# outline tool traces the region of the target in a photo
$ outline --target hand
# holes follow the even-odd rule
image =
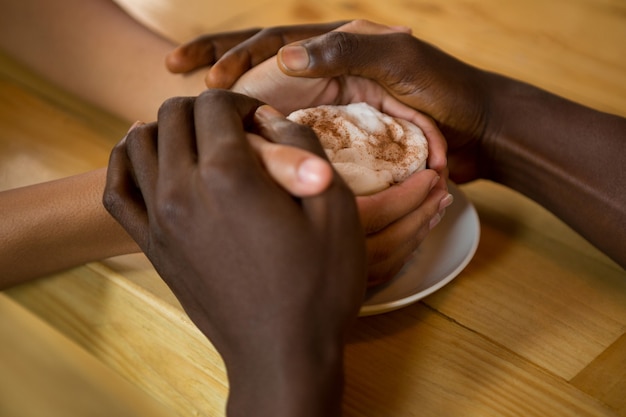
[[[447,190],[446,149],[445,141],[431,119],[400,103],[392,97],[378,84],[362,77],[341,76],[329,78],[297,78],[287,76],[277,68],[275,59],[269,59],[242,75],[232,88],[237,91],[256,97],[271,104],[283,112],[288,113],[296,109],[330,103],[339,104],[364,101],[391,115],[409,120],[422,128],[429,141],[429,169],[416,174],[402,183],[375,195],[357,198],[361,219],[367,234],[368,266],[368,282],[372,285],[386,281],[398,272],[425,238],[430,230],[440,221],[452,199]],[[368,33],[392,33],[399,29],[378,25],[366,27]],[[341,28],[345,30],[358,30],[363,22],[357,21]]]
[[[401,183],[373,195],[357,197],[357,202],[362,223],[366,231],[366,238],[368,269],[368,285],[374,286],[385,282],[396,275],[407,261],[411,259],[415,251],[426,238],[428,234],[443,218],[446,208],[453,202],[452,195],[440,187],[441,179],[435,171],[427,170],[411,176]]]
[[[266,60],[244,74],[240,74],[249,68],[250,61],[233,58],[243,54],[242,49],[245,45],[234,47],[232,54],[224,54],[218,62],[226,62],[219,68],[217,64],[211,69],[214,73],[230,67],[238,77],[237,82],[232,86],[233,90],[259,99],[270,104],[286,114],[296,109],[325,104],[342,104],[364,101],[388,114],[409,120],[422,128],[429,141],[429,169],[419,173],[399,186],[395,186],[375,196],[357,198],[361,216],[367,235],[369,282],[373,284],[385,281],[397,273],[411,254],[445,213],[445,207],[452,202],[447,190],[446,147],[444,139],[431,119],[400,103],[377,83],[362,77],[342,76],[312,79],[291,77],[284,74],[276,64],[276,58]],[[358,31],[370,34],[383,34],[407,32],[407,28],[378,25],[363,21],[355,21],[337,28],[342,31]],[[251,48],[250,55],[265,57],[281,45],[274,42],[264,42],[260,34],[245,43]],[[214,38],[208,37],[189,44],[201,49],[202,44]],[[274,50],[266,46],[273,45]]]
[[[293,146],[268,141],[254,135],[249,135],[248,140],[251,146],[255,151],[270,176],[289,193],[297,197],[305,197],[317,195],[322,192],[331,184],[333,176],[333,170],[330,163],[327,159],[309,151]]]
[[[485,73],[459,61],[436,48],[405,33],[382,33],[372,36],[370,31],[362,30],[358,33],[334,32],[283,47],[278,54],[278,64],[285,74],[292,76],[318,78],[356,76],[375,81],[397,100],[432,117],[438,124],[448,143],[448,162],[451,180],[462,183],[481,177],[487,167],[482,166],[481,152],[483,147],[481,143],[487,129],[488,109],[485,85],[487,81]],[[369,22],[361,22],[365,27],[378,26]]]
[[[277,67],[274,60],[267,60],[242,76],[232,88],[237,91],[256,97],[287,113],[299,108],[329,103],[343,104],[364,101],[391,115],[409,120],[421,127],[429,141],[429,169],[417,173],[402,183],[372,196],[357,197],[360,215],[367,234],[368,264],[368,282],[372,285],[386,281],[395,275],[443,215],[447,206],[452,203],[446,184],[447,174],[445,166],[445,141],[431,119],[403,105],[392,98],[377,84],[358,77],[305,79],[285,76]]]
[[[224,80],[213,85],[228,88],[241,76],[264,59],[278,52],[279,67],[289,76],[329,79],[342,79],[348,76],[357,76],[376,82],[387,93],[407,105],[431,116],[438,124],[448,142],[448,164],[451,179],[460,183],[483,177],[488,168],[482,154],[482,141],[487,130],[488,108],[483,86],[486,82],[484,73],[455,59],[432,46],[411,36],[408,29],[400,27],[387,27],[363,20],[357,20],[343,25],[331,24],[332,31],[313,38],[307,38],[311,33],[303,26],[277,27],[254,32],[256,36],[247,38],[245,42],[236,45],[240,38],[228,34],[202,38],[189,43],[181,50],[207,48],[206,42],[229,39],[228,47],[233,48],[227,53],[222,53],[216,62],[202,61],[190,54],[183,58],[179,50],[173,52],[190,67],[195,63],[194,68],[215,63],[207,77],[207,83],[211,86],[210,80]],[[280,49],[299,36],[301,41]],[[245,60],[252,55],[255,59]]]
[[[179,46],[166,57],[166,67],[173,73],[187,73],[205,67],[211,67],[207,72],[205,79],[208,88],[230,88],[242,74],[271,57],[285,44],[323,34],[343,25],[348,22],[334,22],[336,23],[290,26],[285,26],[262,29],[255,28],[218,34],[210,34],[201,36],[191,41]]]
[[[341,179],[335,176],[330,187],[317,196],[299,199],[288,194],[271,179],[254,153],[249,140],[289,141],[321,156],[323,152],[311,130],[288,121],[274,110],[250,98],[221,90],[210,90],[196,98],[169,99],[160,109],[158,123],[135,127],[112,152],[104,198],[105,206],[137,242],[182,304],[191,319],[212,342],[224,358],[230,381],[229,415],[279,415],[290,407],[302,408],[300,415],[338,415],[340,407],[342,349],[345,331],[357,314],[362,301],[365,283],[364,239],[353,196]],[[246,132],[253,128],[258,134]]]
[[[372,36],[365,30],[356,30],[351,33],[332,32],[285,47],[278,54],[278,61],[284,73],[296,77],[334,77],[361,76],[376,82],[396,99],[431,116],[442,130],[448,142],[448,163],[451,179],[459,183],[485,178],[501,183],[526,195],[551,211],[624,266],[623,238],[611,225],[620,223],[623,217],[621,194],[613,192],[619,188],[621,177],[615,172],[606,176],[605,168],[621,166],[618,160],[622,144],[624,119],[579,105],[531,85],[472,67],[426,43],[402,33],[389,33]],[[582,216],[578,201],[586,201],[587,214]],[[362,27],[375,25],[362,21]],[[568,153],[561,152],[564,146],[568,148]]]

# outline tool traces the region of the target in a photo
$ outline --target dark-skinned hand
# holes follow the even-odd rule
[[[582,105],[519,80],[476,68],[405,32],[373,34],[370,29],[379,25],[364,21],[354,21],[329,33],[295,42],[276,50],[259,41],[245,45],[256,56],[277,54],[277,64],[284,73],[293,77],[332,78],[341,80],[352,75],[376,82],[397,100],[432,117],[441,129],[448,144],[448,165],[451,179],[459,183],[484,178],[500,183],[529,197],[552,212],[623,266],[626,262],[623,229],[613,227],[624,222],[624,193],[619,192],[624,182],[624,172],[620,158],[623,154],[626,119]],[[239,69],[239,75],[247,74],[251,63],[237,63],[229,57],[238,55],[235,48],[215,66],[213,79],[219,79],[220,68],[229,68],[231,80]],[[281,29],[293,39],[301,28],[296,26]]]
[[[231,389],[228,405],[228,415],[298,415],[307,416],[338,415],[340,407],[344,334],[359,311],[365,287],[365,258],[364,237],[353,195],[336,174],[329,187],[315,196],[298,198],[288,193],[269,176],[250,142],[268,140],[300,147],[323,157],[323,151],[311,129],[290,122],[275,110],[251,98],[222,90],[209,90],[197,98],[173,98],[164,103],[159,112],[158,122],[134,127],[111,153],[104,205],[137,242],[181,303],[191,319],[212,342],[225,360]]]
[[[338,27],[342,31],[358,31],[372,35],[406,33],[408,29],[400,27],[389,27],[362,21],[356,21],[341,26],[337,23],[319,26],[284,27],[258,32],[239,45],[232,46],[245,35],[238,33],[231,38],[228,34],[202,37],[178,48],[170,54],[170,61],[186,62],[187,67],[195,69],[214,64],[207,75],[209,86],[224,86],[267,102],[286,114],[294,110],[324,104],[344,104],[364,101],[388,114],[412,121],[424,131],[429,141],[429,169],[413,176],[404,182],[375,195],[357,198],[361,219],[367,234],[368,262],[368,273],[370,284],[384,282],[395,275],[442,217],[452,200],[447,190],[446,147],[444,139],[431,119],[398,101],[379,84],[363,77],[341,75],[330,77],[308,78],[288,76],[280,70],[275,57],[271,57],[285,40],[301,39],[314,32]],[[225,40],[233,48],[226,52]],[[207,55],[197,51],[213,51]]]
[[[278,66],[285,74],[296,77],[319,78],[342,80],[348,76],[355,76],[376,82],[389,94],[401,102],[433,118],[443,133],[448,145],[448,164],[451,180],[462,183],[481,177],[487,167],[482,167],[481,148],[487,127],[489,107],[483,84],[487,81],[484,73],[443,52],[430,44],[412,36],[409,29],[404,27],[389,27],[363,20],[347,22],[341,22],[311,27],[306,25],[282,26],[234,34],[206,35],[176,48],[168,57],[168,62],[177,62],[176,68],[196,69],[209,66],[206,80],[209,87],[229,88],[244,74],[265,60],[277,55]],[[223,45],[218,54],[200,56],[191,52],[206,49],[210,45]],[[328,28],[327,33],[316,33]]]

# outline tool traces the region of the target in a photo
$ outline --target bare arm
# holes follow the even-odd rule
[[[433,117],[438,123],[448,142],[448,162],[451,179],[461,183],[480,178],[494,180],[523,193],[554,213],[621,265],[626,267],[626,191],[626,164],[622,161],[626,151],[626,119],[583,106],[519,81],[475,68],[406,33],[375,33],[376,25],[366,21],[354,21],[335,31],[282,48],[288,41],[307,38],[310,28],[303,26],[274,27],[252,33],[243,31],[231,36],[233,41],[247,32],[249,37],[220,57],[198,53],[228,34],[201,37],[177,48],[169,57],[176,58],[177,68],[194,69],[211,64],[206,81],[227,88],[239,77],[255,73],[254,66],[262,60],[277,54],[279,67],[289,76],[316,79],[344,79],[352,75],[376,81],[397,99]],[[263,84],[256,83],[255,88],[263,93]]]
[[[135,128],[111,155],[105,197],[106,206],[144,250],[158,272],[176,295],[189,317],[211,341],[222,356],[228,375],[230,392],[226,412],[227,416],[340,416],[343,382],[343,358],[345,337],[357,314],[365,291],[365,242],[353,194],[338,176],[324,192],[310,198],[294,199],[267,177],[251,152],[244,127],[252,120],[259,134],[274,141],[294,141],[322,157],[323,151],[312,130],[289,121],[272,109],[251,98],[222,90],[210,90],[196,98],[169,99],[160,110],[158,123]],[[208,129],[217,125],[222,129]]]
[[[322,76],[337,75],[346,71],[378,81],[400,100],[428,114],[438,121],[448,141],[450,177],[459,182],[480,178],[494,180],[523,193],[550,210],[621,265],[626,267],[626,230],[623,226],[626,222],[626,170],[623,157],[626,153],[626,119],[583,106],[519,81],[474,68],[405,33],[376,36],[333,33],[305,42],[306,57],[299,48],[282,50],[278,56],[284,71],[291,75],[306,76]],[[378,54],[375,61],[365,50]]]
[[[10,1],[2,0],[0,4],[0,48],[44,77],[77,96],[127,120],[153,120],[162,101],[172,95],[195,95],[204,89],[201,77],[173,77],[165,71],[164,59],[173,44],[140,26],[109,0],[66,0],[62,2],[39,0]],[[139,250],[134,243],[104,209],[101,202],[106,174],[104,169],[77,176],[0,193],[0,289],[37,277],[89,261]]]
[[[53,181],[0,192],[0,282],[0,290],[22,282],[84,263],[118,255],[139,251],[134,242],[104,208],[102,198],[106,177],[106,169],[102,169]],[[258,139],[250,143],[273,179],[286,190],[296,196],[314,195],[324,190],[332,181],[332,170],[327,162],[307,151],[289,146],[284,146]]]
[[[508,186],[528,196],[551,211],[624,267],[626,266],[626,168],[623,158],[626,153],[626,119],[589,108],[567,100],[521,82],[490,75],[491,106],[489,127],[484,139],[484,151],[490,168],[485,174],[488,178]]]
[[[174,77],[165,69],[165,56],[175,47],[171,42],[158,36],[135,21],[109,0],[65,0],[59,3],[43,0],[0,0],[0,47],[6,52],[53,82],[81,98],[129,121],[139,120],[148,121],[155,120],[158,108],[163,101],[172,96],[197,95],[204,89],[203,73],[184,77]]]
[[[198,95],[204,88],[203,73],[197,76],[177,77],[165,71],[165,57],[174,45],[139,25],[109,0],[70,0],[59,2],[25,0],[20,2],[0,1],[0,47],[45,77],[78,96],[128,120],[154,120],[160,104],[170,96]],[[100,170],[88,174],[0,193],[0,288],[86,262],[139,250],[103,208],[101,200],[106,174]],[[256,141],[253,146],[271,176],[288,191],[299,196],[315,194],[327,187],[331,177],[330,166],[320,158],[293,147],[281,146],[264,141]]]
[[[101,203],[106,177],[106,169],[101,169],[84,174],[46,183],[0,192],[0,210],[2,217],[0,224],[0,289],[16,284],[39,275],[51,273],[86,262],[106,257],[139,251],[137,245],[110,215],[105,210]]]
[[[448,160],[451,178],[459,183],[484,178],[499,182],[526,195],[551,211],[621,265],[626,267],[626,191],[626,164],[622,161],[626,151],[626,119],[575,103],[528,84],[467,65],[433,46],[405,33],[395,33],[372,36],[367,30],[372,24],[363,21],[354,23],[358,33],[333,32],[294,44],[278,51],[278,64],[287,75],[307,78],[359,76],[376,81],[397,99],[433,117],[438,123],[448,142]],[[231,72],[243,74],[250,66],[232,64],[237,52],[232,52],[212,69],[217,79],[217,68],[229,68]],[[258,42],[256,54],[270,54],[265,44]]]

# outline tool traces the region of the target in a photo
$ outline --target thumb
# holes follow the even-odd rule
[[[407,56],[408,49],[414,39],[410,34],[397,32],[382,34],[360,34],[337,31],[333,31],[323,35],[300,42],[287,45],[280,49],[278,53],[278,65],[285,74],[292,76],[321,78],[348,75],[360,76],[372,79],[382,84],[393,85],[402,80],[397,78],[408,72],[396,67],[404,63],[398,57]]]
[[[484,126],[485,102],[484,93],[485,83],[490,82],[485,77],[486,73],[459,60],[432,45],[418,39],[406,32],[368,33],[355,33],[334,31],[317,37],[284,46],[278,53],[278,65],[281,71],[288,76],[312,78],[330,78],[346,76],[358,76],[376,82],[399,101],[434,118],[450,134],[480,130]]]
[[[283,62],[285,71],[300,71],[306,69],[310,61],[310,56],[308,55],[307,46],[316,52],[320,50],[317,46],[320,46],[322,51],[326,50],[326,46],[334,46],[340,52],[346,51],[344,47],[348,47],[351,52],[357,49],[352,46],[360,40],[356,37],[337,35],[331,33],[349,33],[359,35],[380,35],[398,33],[402,33],[410,35],[412,32],[410,28],[405,26],[389,26],[361,19],[357,19],[349,22],[337,28],[329,34],[318,36],[316,41],[310,42],[305,41],[291,44],[286,46],[282,52],[285,58]],[[289,75],[295,75],[290,72]]]

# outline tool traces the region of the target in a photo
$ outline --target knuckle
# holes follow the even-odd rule
[[[290,121],[286,119],[276,121],[278,126],[275,126],[277,133],[275,140],[278,143],[303,147],[308,150],[312,150],[321,151],[321,143],[317,135],[311,127]]]
[[[108,212],[116,219],[118,219],[124,208],[125,204],[121,195],[115,187],[108,185],[105,188],[103,195],[102,200],[103,205]]]
[[[156,139],[156,125],[152,123],[134,128],[126,137],[123,144],[127,155],[132,161],[136,156],[148,151],[149,147],[153,147]]]
[[[327,58],[333,59],[353,55],[353,53],[358,51],[358,38],[347,32],[332,32],[328,34],[327,42],[332,46],[328,48],[324,48],[324,52]]]
[[[208,103],[212,103],[216,102],[221,103],[228,102],[232,94],[226,90],[222,89],[207,89],[202,92],[197,98],[198,102],[203,103],[201,104]]]
[[[206,90],[200,94],[196,100],[195,105],[196,109],[202,108],[207,109],[222,109],[224,110],[229,109],[231,110],[237,108],[237,100],[240,95],[234,92],[228,90],[216,88],[212,88]]]
[[[158,203],[154,208],[154,220],[157,227],[154,229],[163,231],[179,229],[181,224],[183,224],[183,220],[189,218],[190,213],[189,206],[186,202],[185,196],[181,191],[180,187],[167,187],[169,188],[159,190]]]
[[[110,155],[109,164],[115,164],[119,161],[123,159],[127,153],[127,149],[129,138],[133,135],[133,131],[129,131],[123,139],[118,142],[112,149]]]
[[[125,146],[126,154],[130,157],[135,154],[141,149],[146,135],[144,135],[145,129],[139,130],[140,129],[135,129],[129,133],[126,138],[125,142]]]
[[[194,101],[194,97],[170,97],[163,102],[160,107],[158,111],[158,118],[161,119],[165,114],[173,112],[182,110],[188,107]]]

